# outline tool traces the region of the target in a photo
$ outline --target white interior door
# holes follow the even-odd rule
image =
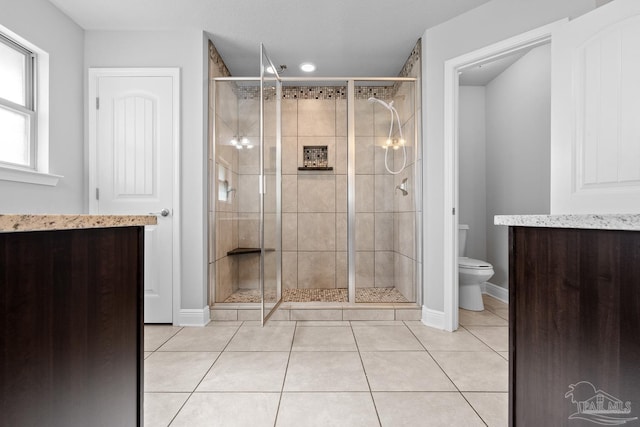
[[[144,317],[145,323],[173,323],[173,252],[174,202],[174,148],[178,118],[175,112],[175,90],[178,83],[177,70],[172,70],[174,75],[150,75],[146,71],[125,73],[121,75],[100,75],[100,71],[96,70],[97,74],[90,83],[95,91],[96,105],[95,123],[90,130],[95,137],[95,145],[91,176],[93,180],[91,211],[98,214],[127,214],[142,215],[153,213],[158,217],[158,225],[145,227],[145,283]]]
[[[640,213],[640,85],[638,81],[640,70],[640,3],[636,0],[615,0],[567,24],[553,34],[552,51],[552,131],[551,154],[551,213]]]

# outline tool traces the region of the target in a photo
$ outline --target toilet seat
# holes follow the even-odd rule
[[[477,270],[488,270],[493,269],[493,266],[489,263],[485,261],[475,259],[466,257],[459,257],[458,262],[459,267]]]

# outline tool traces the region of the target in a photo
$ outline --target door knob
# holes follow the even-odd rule
[[[160,215],[164,217],[166,217],[170,214],[170,210],[166,208],[164,208],[159,212],[151,212],[148,214],[153,215]]]

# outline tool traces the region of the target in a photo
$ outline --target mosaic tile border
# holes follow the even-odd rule
[[[420,64],[422,53],[421,49],[422,43],[421,44],[421,37],[416,43],[408,58],[402,68],[399,74],[399,77],[411,77],[412,70],[416,64]]]
[[[282,90],[282,99],[299,99],[306,100],[310,99],[321,100],[347,100],[347,90],[346,86],[312,86],[314,87],[285,86]],[[382,99],[391,100],[396,92],[400,82],[396,82],[393,86],[356,86],[355,95],[355,99],[367,99],[372,96]],[[260,88],[253,86],[235,86],[234,91],[240,100],[248,100],[259,99],[260,93]],[[275,98],[275,89],[268,89],[264,99],[269,100]]]
[[[215,47],[213,43],[209,40],[208,48],[209,52],[209,57],[218,68],[219,72],[220,72],[222,77],[230,77],[231,74],[224,61]]]

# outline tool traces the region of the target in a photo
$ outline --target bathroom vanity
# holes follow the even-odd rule
[[[142,425],[142,414],[144,226],[157,223],[154,216],[32,215],[0,215],[0,425],[15,426],[127,426]]]
[[[607,423],[611,425],[640,416],[640,215],[575,215],[537,216],[496,216],[495,225],[509,225],[509,372],[510,376],[509,417],[511,426],[556,425],[581,426]]]

